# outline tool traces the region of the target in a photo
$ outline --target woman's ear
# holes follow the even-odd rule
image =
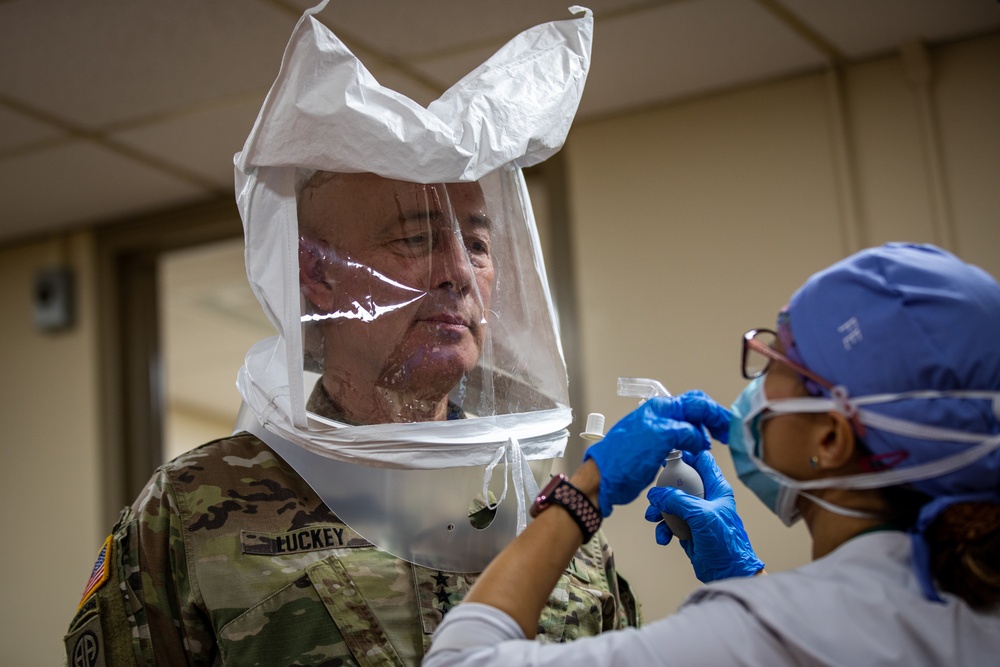
[[[331,280],[328,275],[329,259],[333,252],[325,243],[302,235],[299,240],[299,275],[301,292],[316,311],[323,313],[331,312],[332,307]]]
[[[837,469],[849,464],[854,458],[856,451],[856,438],[849,420],[843,415],[838,412],[827,412],[819,421],[818,427],[822,429],[820,434],[818,451],[816,455],[818,462],[817,467],[821,469]]]

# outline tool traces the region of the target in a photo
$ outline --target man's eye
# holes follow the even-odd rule
[[[489,255],[489,243],[480,239],[467,239],[466,244],[467,248],[470,253]]]
[[[432,240],[430,234],[418,234],[399,238],[393,242],[402,251],[411,253],[426,252],[430,247]]]

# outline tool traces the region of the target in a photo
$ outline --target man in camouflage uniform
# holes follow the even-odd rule
[[[417,665],[445,613],[465,595],[477,575],[447,572],[407,562],[380,549],[345,524],[296,471],[255,435],[245,432],[201,446],[160,468],[132,506],[124,511],[102,551],[66,640],[69,665],[189,664],[272,665]],[[318,173],[310,178],[299,196],[300,274],[303,295],[313,311],[330,312],[345,295],[365,293],[373,303],[385,303],[376,294],[384,285],[370,276],[390,276],[394,285],[430,281],[419,307],[357,327],[353,322],[326,323],[321,355],[326,367],[308,402],[308,412],[342,424],[376,424],[465,418],[463,410],[449,401],[449,390],[476,366],[484,348],[485,326],[480,315],[488,309],[495,279],[490,247],[490,222],[478,182],[429,185],[392,180],[369,174]],[[637,607],[626,584],[618,577],[608,543],[599,532],[577,555],[553,591],[539,625],[539,640],[558,643],[638,623]],[[429,201],[428,209],[411,215],[400,201]],[[433,221],[456,217],[457,235]]]
[[[159,469],[133,506],[124,511],[106,549],[103,566],[107,579],[87,598],[72,626],[66,643],[71,662],[85,640],[96,641],[108,664],[359,665],[417,665],[438,623],[475,580],[475,575],[447,573],[408,563],[377,548],[337,518],[300,476],[253,434],[243,433],[199,447]],[[564,641],[638,623],[636,608],[626,585],[618,578],[608,544],[600,533],[579,552],[552,595],[539,627],[540,641]],[[429,187],[416,184],[395,184],[374,175],[319,175],[312,178],[301,199],[303,228],[370,266],[385,266],[340,238],[330,241],[321,224],[329,193],[335,201],[346,187],[358,196],[339,206],[340,217],[372,218],[371,211],[358,202],[395,200],[382,191]],[[308,410],[338,421],[352,421],[329,395],[339,393],[334,382],[328,391],[318,384]],[[480,209],[476,183],[448,187],[457,212]],[[447,406],[446,392],[433,404]],[[489,281],[483,281],[482,292],[488,300]],[[435,371],[450,377],[455,368]],[[493,273],[487,262],[477,270]]]
[[[66,646],[72,666],[80,641],[92,636],[99,642],[107,665],[417,665],[443,615],[464,596],[476,576],[436,571],[402,561],[371,545],[345,525],[317,497],[300,476],[251,434],[241,434],[197,448],[158,470],[134,505],[124,511],[113,533],[106,562],[108,578],[84,604],[71,626]],[[609,546],[600,533],[581,549],[553,592],[539,626],[539,641],[562,642],[637,623],[634,601],[617,576]]]

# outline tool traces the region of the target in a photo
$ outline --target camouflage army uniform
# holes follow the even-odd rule
[[[299,475],[255,436],[244,433],[204,445],[160,468],[131,508],[124,509],[100,564],[107,579],[90,593],[71,624],[66,644],[69,665],[148,665],[417,665],[443,615],[465,595],[476,576],[431,570],[405,562],[371,545],[336,517]],[[638,623],[638,611],[627,585],[617,576],[609,546],[600,533],[577,554],[553,592],[540,621],[539,641],[558,642]]]

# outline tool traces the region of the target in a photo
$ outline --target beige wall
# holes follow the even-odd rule
[[[941,163],[930,164],[934,149],[925,147],[918,92],[907,82],[900,59],[894,58],[850,69],[836,86],[829,75],[805,76],[629,116],[574,126],[567,148],[583,361],[582,373],[570,380],[584,383],[584,403],[575,410],[605,412],[609,426],[637,403],[615,396],[618,375],[653,377],[676,393],[700,387],[728,406],[745,384],[739,373],[741,333],[750,328],[773,325],[778,310],[807,275],[848,254],[853,238],[867,245],[893,240],[937,242],[936,228],[946,228],[957,241],[951,249],[1000,277],[1000,37],[958,44],[930,54],[936,76],[932,96]],[[617,550],[618,565],[636,586],[648,620],[670,613],[697,583],[679,546],[656,547],[642,500],[617,510],[605,527]],[[758,553],[772,571],[793,568],[809,559],[808,535],[801,525],[787,530],[737,481],[737,502]],[[948,203],[946,220],[935,224],[928,173],[939,166]],[[724,446],[715,449],[729,479],[736,481]]]
[[[4,665],[62,665],[62,636],[77,605],[99,549],[111,526],[99,525],[101,470],[99,441],[93,251],[90,236],[81,233],[66,239],[0,250],[0,365],[3,375],[0,387],[3,421],[4,464],[0,469],[0,505],[3,509],[2,527],[8,545],[3,551],[0,584],[4,597],[4,620],[0,628],[0,643],[4,648]],[[41,334],[34,328],[31,299],[36,271],[56,265],[67,265],[75,269],[78,325],[64,333]]]
[[[675,393],[698,387],[729,404],[741,388],[738,339],[745,329],[772,324],[776,311],[811,272],[847,254],[853,239],[930,241],[943,229],[954,237],[957,253],[1000,276],[1000,59],[1000,36],[961,43],[930,54],[936,78],[931,96],[937,143],[925,144],[918,97],[895,58],[849,69],[837,87],[828,75],[811,75],[675,105],[646,113],[576,125],[566,148],[584,368],[570,380],[583,385],[584,404],[574,406],[577,412],[602,411],[613,422],[635,404],[614,394],[618,375],[657,377]],[[101,477],[93,256],[90,238],[83,233],[65,240],[0,249],[0,369],[7,450],[1,488],[8,545],[0,574],[8,612],[0,634],[7,664],[48,665],[61,663],[61,638],[108,527],[99,517]],[[619,564],[637,589],[649,620],[667,614],[696,584],[678,547],[657,548],[639,502],[616,510],[606,527],[617,548]],[[32,329],[30,301],[34,272],[63,258],[77,270],[80,320],[75,330],[43,336]],[[736,482],[737,499],[757,549],[772,571],[792,567],[809,559],[804,528],[785,529]],[[935,219],[930,195],[945,193],[947,220]],[[938,189],[928,186],[934,150],[940,155]],[[731,472],[723,447],[717,449],[725,469]]]

